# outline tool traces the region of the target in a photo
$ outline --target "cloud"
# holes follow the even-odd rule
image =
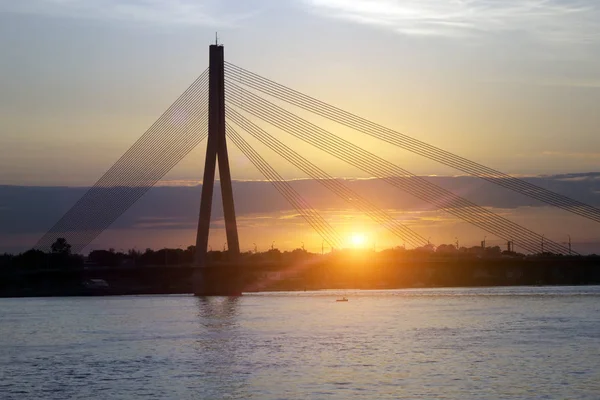
[[[177,187],[178,186],[191,187],[200,185],[203,181],[195,180],[186,180],[183,179],[179,180],[163,180],[159,181],[156,185],[157,187],[168,186],[173,186]]]
[[[0,228],[0,234],[23,234],[48,230],[85,192],[85,188],[0,186]],[[201,186],[163,186],[153,188],[133,207],[112,225],[112,229],[183,229],[195,226],[197,222],[201,190]],[[268,182],[254,181],[235,181],[233,187],[236,198],[236,213],[239,219],[255,225],[275,225],[279,222],[304,223],[302,218]],[[542,203],[476,178],[468,176],[438,176],[425,178],[434,183],[457,193],[482,206],[500,210],[508,210],[525,207],[541,207]],[[380,208],[404,221],[423,220],[423,213],[433,210],[430,205],[402,192],[378,179],[345,180],[346,185],[367,198]],[[600,173],[592,172],[541,177],[529,177],[524,179],[542,187],[546,187],[597,207],[600,206]],[[356,214],[350,205],[312,179],[290,181],[291,185],[317,210],[334,215],[337,221],[353,220]],[[215,222],[222,221],[223,213],[219,188],[215,188],[215,196],[213,204],[213,218]],[[453,218],[442,213],[435,218]]]
[[[231,26],[255,13],[246,7],[247,11],[229,11],[235,9],[240,10],[232,0],[226,1],[210,0],[206,1],[188,0],[28,0],[24,1],[0,0],[0,12],[84,19],[123,21],[129,23],[152,24],[175,24],[187,26]]]
[[[560,42],[596,42],[600,37],[597,22],[600,18],[600,5],[592,0],[412,0],[299,0],[308,7],[325,16],[376,26],[407,35],[420,36],[470,37],[477,35],[499,33],[524,33],[541,40]]]
[[[277,219],[284,220],[297,219],[302,218],[302,215],[297,213],[292,213],[294,214],[286,214],[282,215]]]
[[[193,241],[196,232],[201,186],[164,186],[153,188],[94,242],[93,247],[137,248],[173,246]],[[293,248],[303,241],[313,244],[313,250],[320,249],[322,241],[304,220],[267,181],[234,181],[233,185],[238,226],[244,237],[247,248],[254,242],[263,247],[270,244],[276,238],[278,246]],[[0,238],[0,251],[20,251],[29,247],[67,211],[85,192],[87,188],[0,186]],[[537,232],[560,236],[566,232],[578,233],[583,238],[596,238],[597,223],[585,221],[566,212],[545,206],[541,203],[471,176],[434,176],[427,179],[456,193],[461,192],[467,198]],[[387,184],[379,179],[347,179],[345,184],[370,200],[377,206],[426,237],[433,236],[438,243],[450,243],[458,235],[462,242],[479,243],[481,231]],[[291,185],[342,235],[352,232],[370,232],[377,235],[377,247],[399,242],[396,237],[389,236],[385,229],[313,180],[291,180]],[[524,178],[531,182],[595,206],[600,206],[600,172],[591,172]],[[215,189],[211,227],[212,247],[221,246],[225,238],[220,188]]]
[[[545,151],[541,153],[544,156],[561,158],[582,159],[600,159],[600,153],[594,153],[572,152],[567,152],[549,151]]]
[[[187,229],[195,227],[196,225],[195,221],[181,217],[177,218],[167,217],[138,217],[136,221],[133,224],[132,228],[137,229]]]
[[[578,77],[572,77],[566,78],[556,77],[551,79],[538,76],[531,76],[526,79],[514,78],[507,79],[500,77],[488,78],[487,81],[497,83],[517,84],[523,86],[557,87],[558,88],[576,88],[594,90],[600,89],[600,80],[596,79],[590,79]]]

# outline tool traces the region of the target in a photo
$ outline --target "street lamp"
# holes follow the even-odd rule
[[[274,245],[275,241],[273,241],[271,246],[271,250],[274,250]]]

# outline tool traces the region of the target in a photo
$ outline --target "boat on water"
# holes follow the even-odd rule
[[[340,299],[335,300],[337,301],[335,302],[346,302],[349,300],[345,297],[344,297]]]

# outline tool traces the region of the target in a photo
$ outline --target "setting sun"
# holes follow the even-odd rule
[[[367,239],[365,235],[360,233],[355,233],[351,235],[350,241],[351,245],[355,248],[359,248],[364,247],[367,241]]]

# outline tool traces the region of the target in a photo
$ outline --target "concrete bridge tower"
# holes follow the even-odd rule
[[[227,276],[229,268],[224,268],[220,271],[207,265],[207,252],[216,164],[218,162],[229,258],[234,261],[240,252],[231,178],[226,140],[225,117],[224,48],[217,43],[210,46],[209,73],[209,88],[208,137],[197,233],[196,248],[194,263],[197,268],[194,277],[194,290],[196,295],[229,295],[237,293],[236,276]]]

